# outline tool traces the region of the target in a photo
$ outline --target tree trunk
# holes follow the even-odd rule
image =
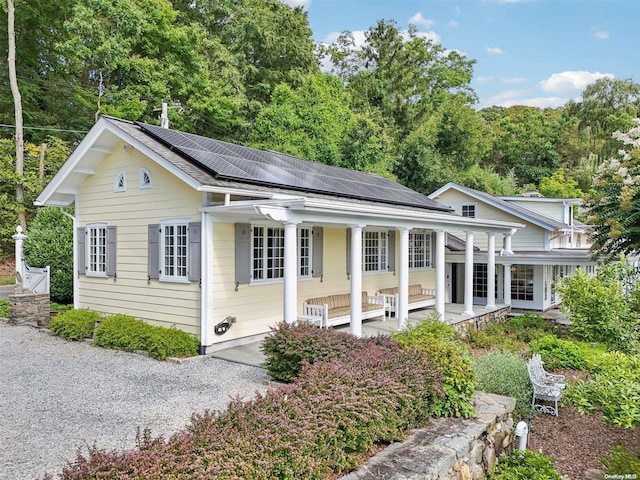
[[[23,184],[24,162],[23,116],[22,111],[21,96],[18,87],[16,71],[16,56],[15,33],[14,18],[15,20],[15,10],[13,0],[7,0],[8,12],[8,55],[9,77],[11,89],[13,95],[15,115],[15,122],[16,172],[17,176],[16,193],[16,198],[18,209],[18,218],[21,226],[26,232],[26,217],[24,207],[24,189]]]

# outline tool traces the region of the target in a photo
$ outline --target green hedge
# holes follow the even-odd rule
[[[117,314],[106,318],[95,330],[95,345],[107,348],[129,351],[147,351],[153,358],[164,360],[169,357],[196,356],[199,350],[199,342],[197,338],[183,331],[173,328],[168,328],[153,326],[139,319],[123,314]]]
[[[335,478],[358,467],[366,455],[380,444],[403,439],[409,429],[423,426],[428,422],[439,393],[440,374],[423,356],[416,356],[413,352],[387,337],[373,339],[354,339],[355,348],[347,355],[311,364],[303,360],[297,375],[292,382],[247,402],[235,400],[224,413],[206,413],[194,416],[189,427],[168,439],[153,439],[148,432],[142,435],[137,449],[123,452],[90,449],[88,456],[80,456],[63,470],[62,480],[79,480],[101,478],[117,478],[121,480],[133,480],[207,478],[267,480],[276,479],[307,480]],[[299,344],[307,331],[312,338],[331,337],[337,332],[315,328],[314,333],[304,326],[296,327],[282,325],[272,335],[294,336]]]
[[[530,346],[532,352],[540,354],[544,362],[545,370],[550,371],[562,369],[575,370],[582,370],[586,368],[588,364],[587,359],[580,347],[573,341],[560,339],[552,335],[547,335],[531,342]]]
[[[102,316],[98,313],[93,311],[80,309],[78,310],[69,310],[56,315],[49,323],[48,328],[55,334],[63,337],[69,340],[79,341],[84,339],[93,337],[96,321],[101,320]]]

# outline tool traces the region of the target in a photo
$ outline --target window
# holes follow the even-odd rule
[[[187,282],[200,279],[201,267],[201,224],[197,222],[190,222],[186,219],[170,219],[158,224],[148,225],[148,279],[158,279],[162,281]]]
[[[511,295],[513,300],[534,301],[534,266],[530,265],[513,265],[511,268],[511,279],[512,283],[511,288]]]
[[[126,171],[121,171],[116,177],[115,183],[114,186],[114,192],[125,192],[126,190]]]
[[[461,207],[461,214],[463,217],[476,218],[476,204],[462,204]]]
[[[474,263],[473,268],[473,297],[478,298],[487,298],[487,287],[488,279],[487,264],[482,264]]]
[[[258,282],[284,278],[284,228],[254,225],[252,229],[252,280]],[[304,227],[297,230],[298,278],[310,278],[312,274],[312,232],[310,228]]]
[[[363,272],[384,272],[388,271],[388,231],[364,231],[363,235],[362,262]]]
[[[77,253],[77,272],[89,276],[102,277],[115,276],[116,272],[117,260],[116,256],[117,252],[117,227],[103,223],[93,223],[77,229],[77,240],[78,244]]]
[[[86,270],[88,275],[102,276],[106,276],[107,258],[107,224],[93,224],[87,226],[87,268]]]
[[[425,269],[431,267],[431,234],[427,232],[422,232],[418,231],[409,233],[409,269]]]
[[[144,168],[140,168],[139,173],[139,188],[142,189],[149,189],[153,187],[151,174],[148,170]]]

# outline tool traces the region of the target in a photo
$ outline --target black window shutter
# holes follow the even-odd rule
[[[148,226],[148,277],[151,279],[159,279],[160,273],[160,224],[152,224]]]
[[[251,224],[235,224],[235,268],[236,282],[240,284],[249,284],[251,280]]]
[[[313,257],[312,260],[312,277],[321,277],[323,274],[323,227],[313,227],[312,234],[313,241],[312,250]]]
[[[86,232],[85,227],[78,227],[77,230],[77,255],[76,259],[77,263],[77,272],[81,274],[86,274]]]
[[[107,276],[115,276],[117,268],[117,226],[107,226],[107,245],[106,268],[106,272]]]
[[[197,281],[201,279],[201,223],[199,222],[188,223],[188,246],[189,248],[188,253],[189,257],[188,262],[188,280]]]

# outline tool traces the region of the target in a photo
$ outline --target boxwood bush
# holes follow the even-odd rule
[[[161,438],[153,439],[148,432],[140,436],[138,449],[122,452],[90,449],[88,456],[80,456],[63,470],[62,480],[109,478],[145,480],[167,478],[213,478],[262,480],[281,479],[319,479],[334,478],[357,467],[368,452],[378,444],[402,439],[408,429],[425,425],[430,416],[438,393],[439,374],[423,356],[417,356],[390,338],[382,338],[355,341],[367,345],[340,357],[311,364],[303,361],[297,376],[292,382],[247,402],[235,400],[224,413],[207,412],[194,415],[188,428],[166,440]],[[332,335],[331,331],[319,330],[324,335]],[[288,325],[281,329],[290,333]]]
[[[191,335],[178,329],[153,326],[139,319],[123,314],[116,314],[106,318],[95,330],[95,345],[107,348],[129,351],[145,351],[154,358],[164,360],[169,357],[193,356],[198,354],[199,346],[199,341]]]
[[[70,340],[79,341],[88,338],[92,338],[96,321],[101,320],[102,316],[98,313],[90,310],[79,309],[77,310],[68,310],[57,315],[49,323],[48,328],[55,334]]]
[[[461,340],[454,328],[439,320],[437,314],[414,326],[410,326],[405,330],[392,334],[392,338],[404,345],[416,351],[417,355],[425,355],[443,375],[443,383],[444,395],[435,408],[435,415],[468,418],[475,414],[471,399],[475,392],[474,387],[475,375],[471,353],[469,349]]]
[[[573,341],[560,339],[553,335],[547,335],[531,342],[530,345],[532,352],[541,354],[546,371],[550,371],[562,369],[577,370],[582,370],[586,368],[588,363],[586,358],[583,352],[577,344]]]

